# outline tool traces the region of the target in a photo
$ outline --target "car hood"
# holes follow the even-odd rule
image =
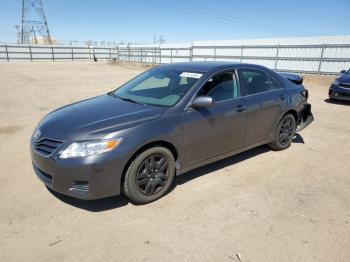
[[[149,121],[159,117],[166,108],[137,104],[125,101],[106,95],[100,96],[78,102],[58,109],[48,114],[40,123],[38,127],[40,130],[41,136],[65,141],[69,139],[76,140],[82,140],[87,139],[100,138],[108,133],[131,127],[145,121]]]
[[[341,74],[338,78],[337,76],[337,80],[341,83],[350,83],[350,74]]]

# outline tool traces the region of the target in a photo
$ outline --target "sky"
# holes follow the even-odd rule
[[[291,1],[277,0],[191,0],[122,0],[43,0],[45,10],[51,35],[62,42],[91,40],[98,41],[152,43],[155,34],[158,38],[162,35],[166,43],[189,42],[197,40],[213,40],[307,36],[340,35],[350,34],[350,0],[295,0]],[[21,17],[21,0],[0,0],[0,42],[16,42],[15,25],[20,25]]]

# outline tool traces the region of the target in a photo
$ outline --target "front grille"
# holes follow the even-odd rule
[[[350,83],[342,83],[338,85],[341,87],[346,88],[350,88]]]
[[[45,156],[48,156],[52,154],[62,143],[61,141],[45,138],[38,141],[34,141],[34,149],[38,152]]]

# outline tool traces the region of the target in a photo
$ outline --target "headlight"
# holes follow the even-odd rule
[[[62,159],[70,158],[83,157],[100,154],[106,152],[113,150],[115,148],[121,143],[122,139],[120,138],[114,138],[116,139],[101,140],[97,141],[77,142],[75,142],[71,144],[64,150],[58,155]]]
[[[335,85],[339,85],[341,83],[337,80],[334,80],[333,83]]]

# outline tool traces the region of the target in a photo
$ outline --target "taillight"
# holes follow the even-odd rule
[[[300,93],[306,98],[304,99],[308,100],[309,94],[308,90],[306,89],[305,89]]]

